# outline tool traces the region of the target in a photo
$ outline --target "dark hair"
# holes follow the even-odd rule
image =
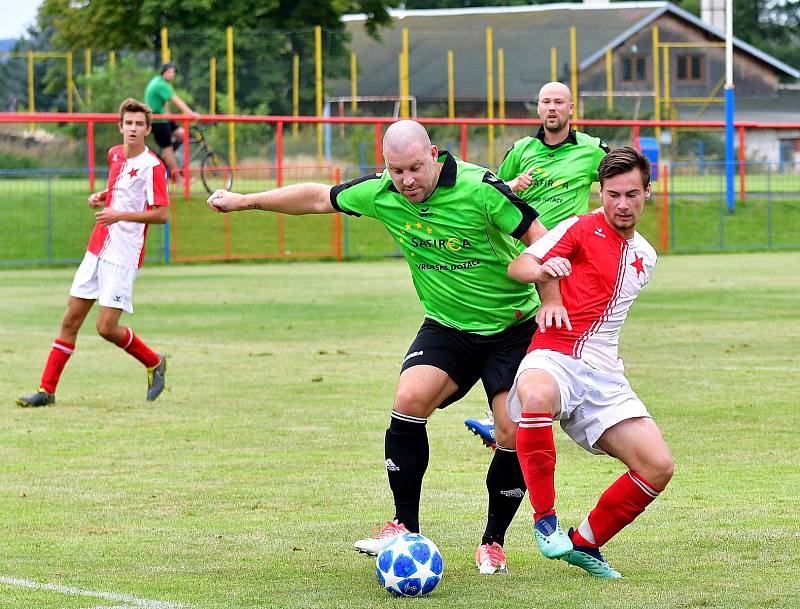
[[[175,63],[171,62],[165,62],[161,67],[160,74],[165,74],[163,73],[170,69],[175,69],[177,73],[177,67]]]
[[[650,184],[651,170],[651,165],[648,159],[640,151],[628,146],[624,146],[616,149],[607,154],[600,163],[597,170],[601,187],[603,187],[605,180],[618,175],[626,173],[638,168],[642,176],[643,187],[645,188]]]
[[[122,102],[119,108],[119,119],[121,124],[125,113],[144,113],[145,115],[146,126],[150,128],[151,124],[152,109],[148,105],[133,98],[128,98]]]

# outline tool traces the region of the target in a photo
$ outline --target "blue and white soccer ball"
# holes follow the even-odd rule
[[[378,555],[376,570],[379,582],[390,592],[398,596],[423,596],[433,591],[441,579],[443,571],[443,558],[437,546],[429,539],[419,533],[404,533],[395,537]]]

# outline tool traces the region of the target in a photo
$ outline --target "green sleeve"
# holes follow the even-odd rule
[[[520,172],[518,165],[519,161],[519,154],[517,145],[515,143],[507,152],[498,170],[497,175],[499,177],[505,182],[515,179]]]
[[[591,176],[591,181],[595,182],[599,181],[598,171],[597,170],[600,163],[607,153],[607,150],[606,150],[600,146],[598,146],[595,152],[593,166]]]
[[[501,231],[518,239],[527,231],[531,224],[539,215],[534,208],[528,205],[514,193],[510,189],[505,183],[491,172],[487,172],[484,176],[481,186],[481,196],[484,201],[489,221]]]
[[[351,181],[334,186],[331,190],[331,204],[336,210],[350,215],[376,217],[375,206],[375,200],[382,183],[380,174],[373,173],[362,176]]]

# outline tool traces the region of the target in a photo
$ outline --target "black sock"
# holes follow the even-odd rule
[[[429,461],[429,448],[426,427],[427,419],[403,415],[392,410],[390,425],[385,434],[385,462],[390,485],[394,497],[395,509],[395,518],[411,532],[419,532],[419,509],[422,481]]]
[[[512,521],[524,497],[526,486],[516,451],[497,446],[487,474],[486,482],[489,498],[487,525],[481,543],[484,544],[496,542],[503,547],[505,533]]]

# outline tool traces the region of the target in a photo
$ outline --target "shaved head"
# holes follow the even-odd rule
[[[437,148],[431,144],[428,133],[422,125],[413,120],[402,120],[391,124],[384,135],[383,144],[383,153],[387,170],[397,191],[412,203],[419,203],[427,199],[435,190],[440,171]]]
[[[570,103],[572,100],[570,88],[561,82],[553,81],[542,86],[539,92],[538,98],[558,96],[565,99]]]
[[[388,151],[395,152],[402,151],[406,151],[412,148],[420,148],[429,149],[432,145],[428,134],[424,127],[419,123],[412,120],[401,120],[390,125],[385,134],[383,140],[383,148],[384,154]]]
[[[538,113],[545,131],[545,144],[557,144],[564,140],[569,134],[569,120],[574,110],[570,89],[565,84],[558,82],[549,82],[540,88],[537,105]]]

